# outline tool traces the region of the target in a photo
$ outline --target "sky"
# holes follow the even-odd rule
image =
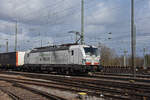
[[[18,35],[18,50],[24,51],[30,49],[41,46],[41,39],[42,41],[42,46],[53,45],[68,43],[73,43],[75,39],[75,35],[67,32],[72,31],[76,31],[81,32],[81,0],[0,0],[0,52],[6,52],[6,44],[7,38],[9,43],[9,51],[14,51],[15,37],[15,27],[17,21]],[[131,36],[130,28],[131,24],[130,25],[131,15],[131,0],[85,0],[84,11],[85,11],[84,16],[85,43],[87,44],[96,45],[100,43],[109,47],[113,49],[120,55],[122,55],[125,48],[128,52],[129,55],[131,51],[130,46],[131,48]],[[150,0],[135,0],[135,14],[136,36],[136,54],[141,56],[143,53],[143,48],[146,48],[146,53],[150,53],[150,12],[149,14],[150,8]],[[111,32],[113,34],[107,34]]]

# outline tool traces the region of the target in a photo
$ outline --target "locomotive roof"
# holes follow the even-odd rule
[[[48,46],[36,48],[35,47],[32,51],[31,49],[31,53],[41,52],[52,51],[64,50],[68,50],[70,46],[78,46],[80,45],[75,43],[73,44],[66,44],[58,45]],[[87,45],[81,45],[84,47],[90,47]]]
[[[70,49],[68,48],[70,47],[62,46],[48,46],[46,47],[36,48],[31,51],[32,53],[39,52],[53,51],[64,50]]]
[[[70,44],[72,43],[68,44],[65,44],[59,45],[47,46],[43,47],[35,48],[31,51],[32,53],[39,52],[53,51],[64,50],[68,50],[70,46],[75,45],[79,45],[75,43],[76,44]]]

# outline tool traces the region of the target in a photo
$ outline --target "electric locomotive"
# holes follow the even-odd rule
[[[9,69],[34,72],[40,72],[44,71],[49,72],[55,72],[63,74],[63,73],[67,74],[80,73],[86,73],[98,70],[99,69],[100,61],[100,55],[98,50],[99,49],[94,46],[85,45],[73,44],[65,44],[61,45],[47,46],[45,47],[35,48],[31,50],[29,50],[25,52],[19,52],[21,51],[16,52],[0,53],[0,68],[7,69]]]
[[[51,46],[36,48],[32,50],[25,53],[25,61],[23,68],[26,69],[34,71],[36,70],[49,71],[47,72],[55,71],[59,73],[86,73],[88,72],[97,70],[99,66],[100,62],[100,55],[98,50],[99,49],[94,46],[85,45],[73,44],[66,44],[62,45]]]

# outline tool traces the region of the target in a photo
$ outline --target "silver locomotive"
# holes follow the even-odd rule
[[[63,44],[65,45],[50,46],[38,48],[36,48],[32,50],[25,53],[25,61],[23,68],[26,69],[33,71],[35,70],[44,71],[55,71],[61,73],[74,73],[87,72],[96,70],[99,66],[100,62],[100,55],[98,50],[99,49],[94,46],[83,45],[75,44]]]

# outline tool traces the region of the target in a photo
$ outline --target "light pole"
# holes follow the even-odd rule
[[[8,52],[8,39],[4,39],[6,40],[6,52]]]
[[[81,0],[81,44],[84,44],[84,0]]]
[[[127,65],[127,62],[126,57],[127,51],[128,50],[124,49],[124,67],[128,66]]]
[[[144,61],[144,69],[146,69],[146,48],[143,49]]]
[[[124,54],[123,59],[123,66],[127,66],[127,60],[125,59],[127,59],[126,55],[127,57],[127,52],[128,52],[125,47],[122,49]],[[123,41],[123,40],[120,42],[124,44],[122,45],[126,44],[124,43],[128,41]]]
[[[132,57],[132,65],[133,73],[133,77],[136,77],[136,72],[135,59],[135,53],[136,49],[135,51],[136,47],[136,40],[135,36],[136,34],[135,30],[134,17],[134,0],[131,0],[131,44],[132,54],[131,59]]]
[[[41,33],[39,31],[39,35],[41,47],[42,47],[42,40]]]
[[[18,28],[17,22],[16,20],[15,29],[15,46],[14,50],[16,53],[17,49],[17,40]]]
[[[40,45],[42,48],[42,37],[40,31],[39,33]]]
[[[1,46],[0,44],[0,48],[1,50]]]

